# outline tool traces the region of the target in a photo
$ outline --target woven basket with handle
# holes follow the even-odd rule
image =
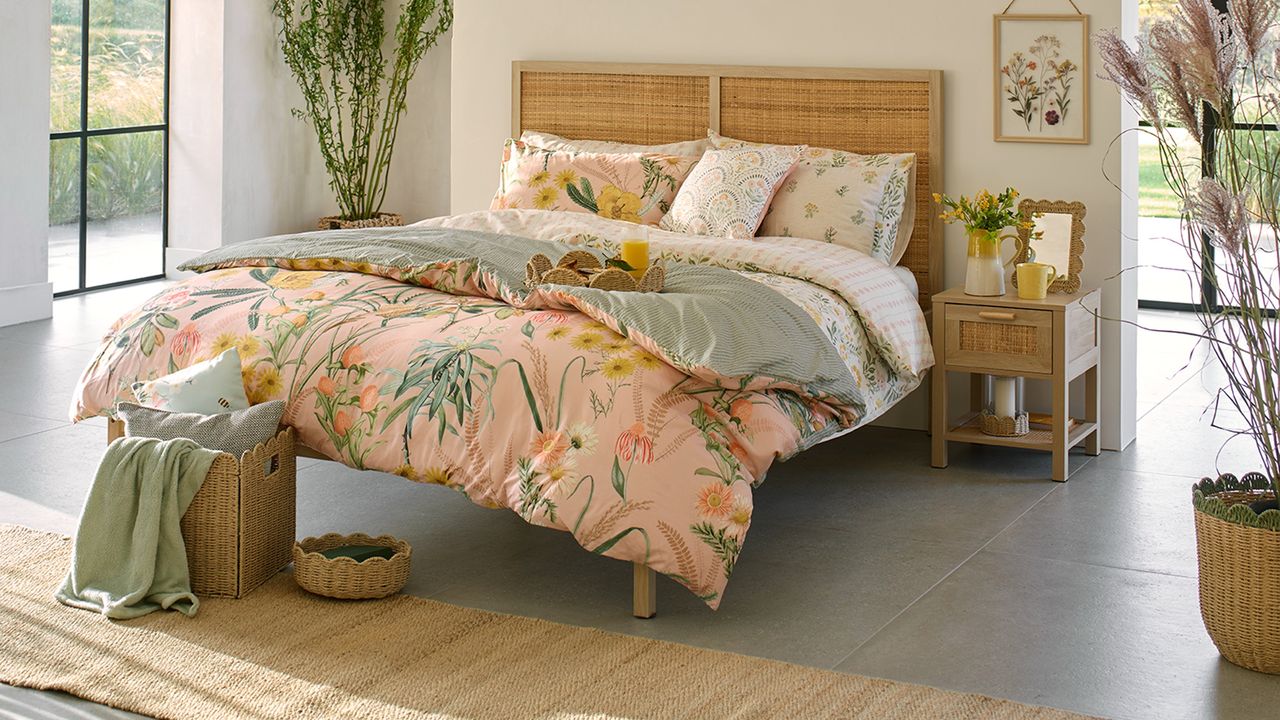
[[[1204,480],[1197,486],[1194,499],[1201,613],[1207,632],[1225,659],[1237,665],[1260,672],[1280,674],[1280,511],[1270,510],[1259,516],[1249,509],[1248,503],[1272,496],[1263,489],[1267,481],[1259,475],[1252,474],[1240,480],[1228,475],[1216,481]]]

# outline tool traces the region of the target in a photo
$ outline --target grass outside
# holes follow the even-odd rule
[[[1158,147],[1154,144],[1141,143],[1139,149],[1139,215],[1143,217],[1180,217],[1181,202],[1165,180]]]

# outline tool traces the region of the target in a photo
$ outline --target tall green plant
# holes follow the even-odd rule
[[[366,219],[377,215],[385,199],[390,163],[409,82],[423,56],[453,24],[453,0],[403,0],[394,31],[395,48],[389,68],[383,54],[384,0],[273,0],[273,11],[280,24],[279,39],[286,62],[302,91],[305,107],[292,112],[313,126],[336,199],[344,219]]]

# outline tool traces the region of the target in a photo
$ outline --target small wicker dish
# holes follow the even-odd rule
[[[985,411],[980,414],[980,430],[987,435],[999,437],[1019,437],[1027,435],[1030,431],[1029,416],[1027,412],[1019,413],[1016,417],[1000,416]]]
[[[319,537],[308,537],[295,543],[292,552],[295,580],[300,587],[315,594],[340,599],[369,599],[386,597],[399,591],[406,582],[410,571],[411,547],[407,542],[388,535],[374,537],[361,533],[346,535],[330,533]],[[388,547],[395,551],[391,558],[372,558],[359,562],[349,557],[327,558],[321,552],[345,545],[374,545]]]
[[[665,285],[665,268],[659,263],[651,264],[639,279],[635,278],[628,272],[616,267],[604,267],[598,258],[590,252],[576,249],[569,251],[554,267],[548,257],[540,253],[533,256],[526,266],[526,287],[533,288],[543,284],[552,284],[591,288],[612,291],[639,292],[660,292]]]

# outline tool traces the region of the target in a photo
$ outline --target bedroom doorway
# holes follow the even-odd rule
[[[56,297],[162,277],[167,230],[168,62],[169,0],[52,0],[50,90],[49,276]]]

